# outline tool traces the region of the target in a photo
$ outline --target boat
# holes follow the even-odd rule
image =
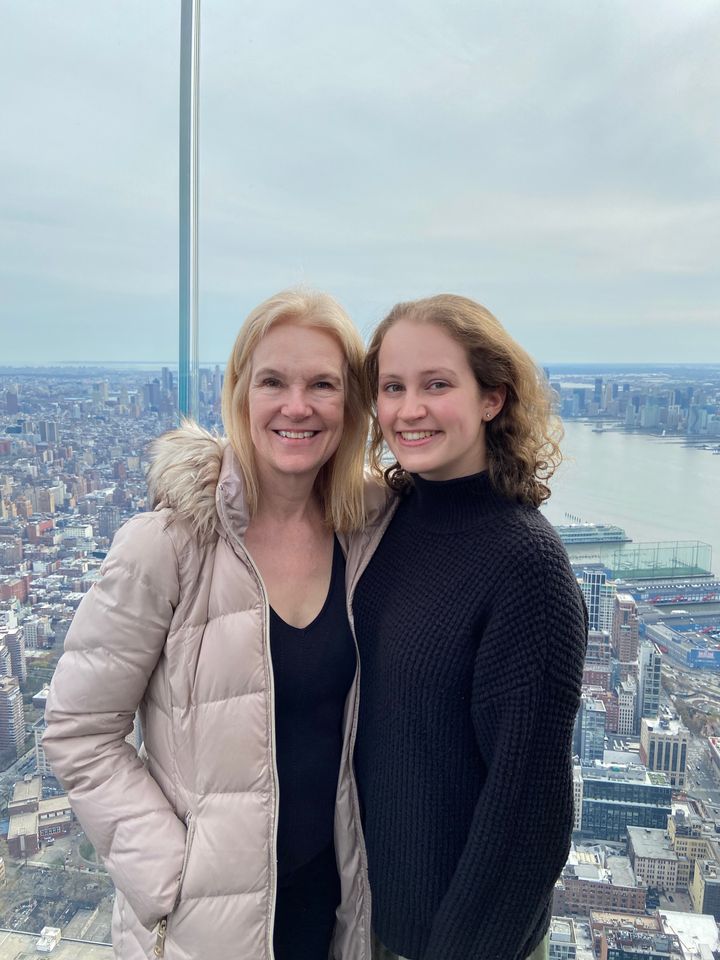
[[[624,529],[615,525],[582,522],[573,517],[574,522],[555,525],[556,530],[564,544],[587,544],[632,542]]]

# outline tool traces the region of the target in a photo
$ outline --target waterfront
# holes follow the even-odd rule
[[[563,450],[567,458],[551,482],[552,498],[544,510],[553,523],[567,522],[566,512],[585,521],[616,524],[624,528],[634,542],[673,540],[701,540],[711,544],[713,573],[720,574],[720,457],[694,446],[687,446],[680,440],[614,430],[594,434],[588,422],[566,421]],[[588,546],[587,553],[592,554],[595,548]]]

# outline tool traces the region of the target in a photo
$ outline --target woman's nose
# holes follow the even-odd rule
[[[299,419],[308,416],[312,411],[309,403],[303,389],[299,388],[291,388],[285,398],[285,401],[282,407],[282,414],[293,419]]]
[[[401,418],[407,420],[416,420],[425,416],[427,412],[426,407],[418,395],[407,391],[404,395],[403,400],[398,413]]]

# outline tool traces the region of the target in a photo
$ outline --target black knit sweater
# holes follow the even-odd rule
[[[354,615],[362,665],[356,767],[363,806],[375,931],[387,948],[412,960],[524,960],[541,940],[548,926],[553,886],[567,858],[573,819],[571,743],[573,724],[579,701],[587,628],[584,604],[561,543],[541,512],[498,495],[485,474],[440,483],[414,478],[415,486],[403,499],[355,592]]]

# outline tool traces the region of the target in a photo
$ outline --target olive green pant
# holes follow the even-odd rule
[[[372,956],[373,960],[410,960],[410,958],[404,958],[391,952],[380,943],[373,934],[373,945]],[[526,960],[548,960],[549,954],[549,933]]]

